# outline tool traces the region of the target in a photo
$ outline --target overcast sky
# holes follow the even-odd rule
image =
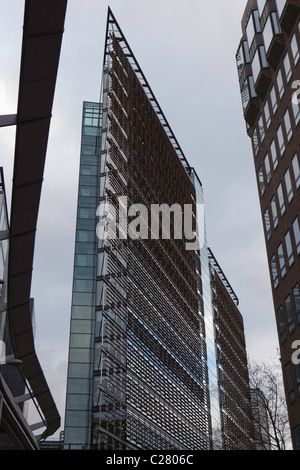
[[[247,348],[250,358],[260,361],[267,360],[276,353],[277,339],[269,275],[250,140],[246,134],[235,62],[235,56],[241,36],[241,19],[247,0],[112,0],[108,3],[104,0],[69,0],[52,117],[39,216],[35,252],[32,295],[35,299],[36,321],[36,350],[63,421],[68,350],[77,196],[82,106],[84,100],[99,101],[107,10],[110,5],[174,132],[190,164],[196,169],[204,188],[208,242],[240,301],[239,307],[244,319]],[[24,0],[1,0],[0,35],[0,114],[16,114],[22,34]],[[15,129],[3,127],[0,131],[0,165],[4,167],[9,207],[13,166]]]

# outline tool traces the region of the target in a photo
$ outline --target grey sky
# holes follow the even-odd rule
[[[245,131],[235,61],[235,55],[241,35],[241,19],[247,0],[184,0],[111,0],[109,3],[175,134],[190,164],[195,167],[204,187],[208,241],[211,248],[240,300],[240,308],[245,324],[247,348],[250,357],[259,360],[267,360],[276,351],[277,341],[269,276],[250,140]],[[99,97],[107,11],[108,2],[101,0],[69,0],[50,133],[39,216],[35,255],[32,294],[35,298],[37,330],[36,335],[37,352],[53,395],[63,419],[69,332],[79,160],[82,104],[83,100],[97,101]],[[24,0],[1,0],[0,37],[0,86],[5,87],[5,100],[0,96],[0,114],[16,112],[21,46]],[[14,129],[0,129],[0,163],[4,168],[9,204],[13,165]]]

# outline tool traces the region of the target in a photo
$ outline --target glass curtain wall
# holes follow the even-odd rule
[[[91,421],[92,379],[94,347],[95,300],[96,288],[96,274],[97,258],[96,213],[99,200],[99,173],[102,106],[98,103],[84,102],[83,109],[81,154],[80,163],[77,218],[75,248],[73,289],[72,298],[67,386],[65,425],[65,449],[85,449],[90,445]]]

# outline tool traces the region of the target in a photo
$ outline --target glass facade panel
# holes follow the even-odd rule
[[[265,187],[264,176],[263,169],[261,166],[258,171],[258,182],[260,194],[263,195],[265,191]]]
[[[294,288],[293,291],[293,295],[295,311],[298,323],[299,325],[300,323],[300,291],[298,283]]]
[[[266,50],[268,52],[270,46],[274,35],[271,16],[270,14],[265,25],[263,32],[264,41]]]
[[[247,41],[242,41],[240,47],[236,56],[236,60],[239,78],[241,76],[245,66],[245,64],[250,62],[250,58],[248,45]]]
[[[254,83],[255,85],[261,70],[261,65],[259,47],[255,52],[252,63],[252,68]]]
[[[290,45],[291,43],[292,57],[293,57],[294,65],[296,65],[299,59],[299,50],[297,41],[296,34],[294,34],[291,40]]]
[[[65,430],[65,448],[81,449],[90,440],[91,400],[91,392],[93,349],[93,335],[95,296],[95,278],[97,258],[95,252],[96,242],[96,213],[99,191],[98,187],[99,183],[98,179],[100,154],[100,140],[101,106],[97,103],[84,102],[83,109],[82,142],[79,175],[78,204],[74,266],[74,273],[70,331],[69,356],[66,407]]]
[[[262,14],[266,4],[266,0],[257,0],[258,8],[258,10],[261,17]]]
[[[285,90],[284,85],[282,73],[281,69],[280,67],[277,73],[276,78],[276,79],[279,95],[280,99],[282,98]]]
[[[292,404],[295,400],[295,395],[293,379],[291,365],[289,362],[285,367],[285,371],[287,387],[287,391],[289,399],[290,404]]]
[[[292,110],[295,123],[296,127],[297,126],[300,120],[300,106],[298,102],[294,102],[292,99]]]
[[[270,146],[270,150],[272,161],[274,171],[275,171],[278,165],[278,157],[276,145],[274,140],[273,140]]]
[[[285,6],[287,2],[287,0],[276,0],[277,6],[279,17],[281,17],[284,10]]]
[[[284,175],[285,186],[288,199],[289,204],[293,198],[294,194],[293,193],[293,189],[291,180],[290,171],[288,168]]]
[[[285,342],[287,338],[286,329],[285,325],[284,314],[282,306],[278,309],[277,313],[277,317],[278,327],[281,343],[283,343]]]
[[[287,51],[287,53],[286,53],[283,61],[286,77],[288,83],[292,75],[291,65],[289,56]]]
[[[271,179],[271,169],[270,164],[269,155],[267,154],[264,159],[264,163],[266,178],[267,183],[269,183]]]
[[[265,231],[267,239],[268,241],[271,237],[272,233],[270,219],[269,213],[269,209],[266,209],[265,213],[264,214],[264,219]]]
[[[276,93],[274,85],[273,85],[270,92],[270,97],[272,108],[273,116],[276,113],[278,106]]]
[[[256,33],[255,28],[253,14],[251,13],[246,29],[247,36],[249,47],[250,48],[253,41],[254,37]]]
[[[284,256],[282,243],[281,243],[278,248],[277,252],[278,256],[279,265],[281,277],[282,279],[286,275],[286,271],[285,260]]]
[[[290,113],[289,115],[289,110],[287,109],[284,115],[284,120],[287,137],[288,141],[291,139],[293,132],[291,124]]]
[[[283,136],[282,125],[280,125],[277,130],[277,134],[278,144],[281,157],[285,151],[286,146],[285,145],[284,137]]]
[[[266,58],[265,50],[264,46],[259,46],[257,49],[255,54],[253,58],[252,64],[253,78],[255,84],[257,80],[262,69],[266,68],[269,66]]]
[[[265,118],[267,129],[268,129],[271,123],[271,119],[269,103],[268,100],[265,103],[264,108],[264,112]]]
[[[252,140],[253,149],[255,154],[256,156],[259,150],[259,146],[257,130],[256,128],[253,133]]]
[[[293,229],[294,239],[296,248],[296,252],[298,256],[300,253],[300,233],[299,222],[298,217],[294,220],[293,225]]]
[[[277,269],[276,258],[274,254],[270,261],[271,274],[272,278],[273,287],[275,290],[278,286],[279,281],[278,280],[278,271]]]
[[[293,173],[296,186],[297,190],[299,188],[300,184],[300,171],[299,162],[297,154],[293,157],[292,163]]]
[[[258,126],[260,138],[260,143],[262,143],[265,137],[265,130],[263,118],[261,115],[258,121]]]
[[[291,298],[289,295],[285,300],[285,307],[287,318],[288,326],[290,335],[294,330],[295,329],[294,318],[292,308]]]
[[[293,264],[294,260],[293,249],[291,241],[291,236],[289,231],[288,231],[285,236],[285,243],[287,255],[288,261],[289,266],[291,266]]]
[[[273,198],[271,200],[271,208],[273,224],[274,230],[277,227],[278,223],[278,214],[277,210],[276,199],[274,195]]]
[[[277,189],[277,194],[279,207],[281,216],[284,214],[286,209],[284,197],[282,186],[282,184],[280,183]]]

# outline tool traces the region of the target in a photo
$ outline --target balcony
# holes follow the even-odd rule
[[[257,98],[253,98],[255,99],[250,100],[248,104],[247,108],[245,112],[244,117],[246,121],[249,125],[252,128],[257,119],[260,109],[260,100]]]
[[[276,70],[282,57],[285,47],[283,39],[281,34],[281,36],[274,36],[271,42],[269,49],[267,53],[267,58],[268,62],[273,69]]]
[[[253,78],[250,74],[245,80],[241,90],[241,94],[244,116],[245,119],[251,128],[253,126],[258,115],[260,108],[260,104],[255,91],[254,86]]]
[[[257,48],[252,61],[252,67],[255,91],[258,97],[263,101],[264,101],[272,79],[271,78],[269,63],[268,63],[265,51],[265,47],[262,45]]]
[[[282,56],[285,47],[281,28],[279,22],[278,17],[276,12],[271,12],[268,17],[263,30],[263,35],[266,53],[266,58],[270,66],[275,70],[276,70]]]
[[[299,0],[276,0],[281,28],[289,35],[291,32],[297,20],[300,11]]]

